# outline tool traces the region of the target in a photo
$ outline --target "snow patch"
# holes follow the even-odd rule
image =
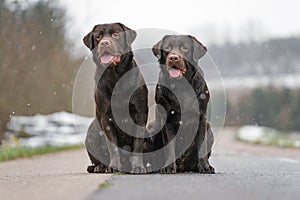
[[[45,145],[57,145],[78,144],[82,143],[84,139],[87,132],[88,126],[92,123],[93,118],[86,117],[66,112],[58,112],[52,114],[46,115],[42,115],[38,114],[34,116],[12,116],[7,128],[8,128],[8,132],[6,132],[5,137],[8,138],[13,135],[19,138],[22,145],[35,147]]]
[[[300,146],[300,135],[299,133],[291,132],[290,133],[282,132],[278,130],[266,127],[254,126],[243,126],[238,130],[237,135],[238,139],[242,141],[244,141],[252,143],[258,143],[268,145],[273,145],[283,147],[295,147],[299,148]]]
[[[271,128],[255,126],[242,126],[238,131],[238,137],[242,140],[252,142],[256,142],[262,139],[263,140],[265,140],[261,138],[264,138],[265,134],[268,133],[274,134],[276,133],[275,130],[271,129]]]

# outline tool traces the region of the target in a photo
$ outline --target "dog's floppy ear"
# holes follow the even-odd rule
[[[84,35],[83,41],[86,46],[91,50],[94,48],[94,44],[93,33],[92,35],[93,31],[92,31],[89,33],[85,36]]]
[[[126,37],[127,44],[130,46],[133,42],[135,39],[137,34],[135,33],[137,32],[129,28],[123,24],[122,23],[118,23],[122,28],[124,30]]]
[[[83,39],[84,44],[91,50],[95,48],[95,44],[96,46],[97,44],[96,45],[95,42],[93,34],[94,30],[98,27],[102,25],[99,24],[97,25],[95,25],[92,30],[92,31],[87,34]]]
[[[152,51],[155,56],[159,59],[161,58],[161,50],[162,40],[161,40],[155,44],[152,48]]]
[[[207,51],[207,48],[193,36],[189,35],[189,37],[191,37],[193,41],[193,51],[194,51],[193,55],[193,59],[196,61],[197,61],[204,56]]]
[[[95,26],[91,32],[89,32],[85,37],[84,35],[83,41],[86,46],[91,50],[95,47],[94,45],[94,41],[93,30],[94,30],[96,26]]]

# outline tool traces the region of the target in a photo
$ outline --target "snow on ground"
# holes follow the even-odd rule
[[[5,135],[7,140],[12,135],[18,138],[22,145],[36,147],[36,146],[51,145],[61,145],[80,144],[84,142],[88,127],[92,121],[94,119],[66,112],[58,112],[47,115],[42,115],[38,114],[34,116],[13,116],[8,124],[8,131]],[[279,131],[271,128],[256,126],[243,126],[238,129],[238,134],[237,136],[239,140],[253,143],[270,144],[279,146],[300,147],[300,134],[292,134],[282,133]]]
[[[13,116],[8,124],[8,132],[4,135],[8,138],[13,135],[19,138],[21,144],[34,147],[38,146],[47,145],[57,145],[78,144],[83,143],[88,127],[94,118],[86,117],[66,112],[58,112],[52,114],[46,115],[42,115],[38,114],[34,116]]]
[[[225,87],[227,89],[244,88],[248,88],[252,89],[256,88],[269,87],[269,86],[281,88],[288,88],[292,89],[296,88],[300,88],[300,75],[298,74],[281,74],[279,75],[277,74],[273,76],[269,75],[255,75],[243,76],[227,77],[223,77],[223,83]],[[211,89],[218,89],[223,88],[221,84],[222,84],[222,82],[218,79],[208,79],[207,82]]]
[[[246,125],[248,126],[243,126],[238,129],[237,138],[242,141],[253,143],[256,143],[270,145],[274,145],[284,147],[295,147],[299,148],[300,146],[300,134],[283,133],[278,130],[266,127],[258,126],[254,126]]]
[[[268,134],[276,134],[275,130],[270,128],[265,127],[253,126],[242,126],[238,131],[238,135],[239,139],[250,142],[256,142],[260,140],[266,136]]]

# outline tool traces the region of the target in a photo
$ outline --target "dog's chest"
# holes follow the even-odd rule
[[[192,110],[195,105],[193,105],[198,103],[197,92],[196,90],[189,85],[185,84],[178,84],[170,83],[169,86],[167,85],[168,88],[172,94],[170,96],[170,93],[167,94],[168,98],[170,104],[174,105],[175,102],[180,106],[181,110]]]

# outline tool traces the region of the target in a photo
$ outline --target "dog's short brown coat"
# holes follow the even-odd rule
[[[161,132],[162,133],[163,145],[166,146],[175,136],[179,126],[184,126],[187,133],[192,132],[191,127],[199,122],[196,135],[191,145],[175,163],[175,156],[176,148],[181,148],[177,139],[174,145],[169,145],[169,147],[166,151],[165,157],[166,161],[173,161],[170,165],[164,167],[161,171],[163,173],[171,173],[191,171],[203,173],[214,173],[214,168],[210,165],[208,160],[209,158],[213,141],[213,137],[211,129],[206,119],[207,106],[210,98],[209,91],[203,76],[203,72],[198,65],[198,60],[203,57],[207,50],[196,38],[188,35],[168,35],[163,37],[163,39],[153,46],[152,52],[158,59],[161,69],[157,86],[156,85],[155,99],[156,103],[163,106],[167,113],[166,123]],[[189,101],[189,94],[185,94],[186,88],[183,79],[187,80],[189,84],[193,89],[196,95],[200,112],[200,116],[196,119],[192,117],[187,121],[181,122],[181,106],[177,98],[180,98],[184,101]],[[175,96],[170,89],[166,88],[161,83],[174,86],[172,87],[180,90],[181,94],[180,96]],[[192,105],[194,102],[187,102],[187,105]]]
[[[136,87],[136,85],[141,86],[133,94],[130,99],[129,105],[123,105],[123,99],[120,99],[120,104],[116,105],[119,109],[123,110],[129,107],[129,112],[132,119],[138,126],[146,126],[148,113],[148,91],[143,78],[133,58],[133,53],[131,49],[131,45],[136,36],[136,32],[120,23],[114,23],[112,24],[100,24],[95,26],[92,31],[85,36],[83,40],[85,45],[92,51],[94,61],[97,66],[95,76],[95,91],[96,113],[96,119],[91,125],[87,137],[86,143],[88,143],[87,148],[90,158],[97,168],[97,172],[130,171],[134,173],[145,173],[142,156],[137,157],[133,163],[130,152],[142,153],[144,140],[141,138],[137,138],[129,135],[121,129],[116,122],[112,113],[112,108],[111,101],[112,93],[117,83],[124,74],[134,68],[136,73],[130,76],[130,80],[122,93],[126,93],[126,88]],[[104,132],[107,143],[108,152],[110,161],[108,166],[104,165],[98,157],[92,152],[98,152],[101,147],[94,146],[104,144],[103,140],[95,143],[91,142],[93,138],[100,139],[99,135],[99,128]],[[114,145],[126,151],[130,151],[127,155],[122,154]],[[138,131],[133,127],[129,130],[133,133]],[[89,168],[88,171],[93,172],[94,169]]]

